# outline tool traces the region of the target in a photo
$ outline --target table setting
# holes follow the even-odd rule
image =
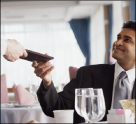
[[[99,122],[104,116],[106,111],[104,98],[102,89],[85,88],[78,88],[80,89],[75,89],[75,109],[77,113],[85,119],[85,122],[81,122],[84,123],[107,123],[107,121]],[[73,123],[74,111],[75,110],[54,110],[53,113],[54,113],[55,123]]]
[[[99,122],[104,116],[106,114],[106,110],[104,98],[103,92],[101,88],[97,89],[89,88],[78,88],[80,89],[75,89],[75,109],[78,114],[85,119],[85,123],[135,123],[135,99],[128,99],[117,101],[121,104],[122,108],[123,109],[114,109],[108,110],[107,119],[107,121],[101,122]]]
[[[35,120],[41,123],[73,123],[74,111],[75,110],[55,110],[53,111],[54,115],[54,118],[46,116],[43,112],[38,101],[36,96],[36,92],[38,88],[38,86],[33,86],[35,85],[30,86],[29,91],[28,91],[21,85],[16,86],[14,83],[13,88],[15,99],[15,101],[10,101],[6,103],[1,104],[1,123],[26,123],[32,121],[30,120]],[[104,99],[103,91],[101,88],[97,89],[89,88],[77,88],[79,89],[75,89],[75,109],[78,114],[86,120],[82,123],[134,123],[135,118],[135,100],[121,100],[119,101],[123,109],[114,109],[108,110],[107,119],[107,121],[101,121],[104,116],[105,116],[106,112],[105,100]]]
[[[37,99],[36,93],[38,89],[39,86],[33,85],[32,85],[29,87],[29,91],[25,89],[22,85],[17,85],[13,84],[13,89],[14,93],[15,101],[9,101],[5,103],[1,103],[1,123],[26,123],[32,120],[36,120],[42,123],[54,123],[54,118],[49,117],[44,114],[39,103]]]
[[[107,119],[107,121],[101,121],[104,116],[105,116],[106,112],[105,100],[104,99],[103,91],[101,88],[97,89],[89,88],[77,88],[79,89],[75,89],[75,109],[78,114],[85,119],[85,122],[81,122],[84,123],[135,123],[135,99],[131,100],[128,99],[124,100],[120,100],[119,102],[121,105],[123,109],[114,109],[108,110]],[[75,110],[55,110],[53,111],[55,119],[55,123],[73,123],[74,111]]]

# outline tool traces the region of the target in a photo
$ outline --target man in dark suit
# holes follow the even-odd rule
[[[135,83],[135,33],[136,29],[135,25],[135,21],[129,21],[125,23],[124,24],[121,31],[117,36],[117,40],[113,45],[112,51],[112,55],[117,61],[115,64],[111,65],[107,64],[93,65],[86,66],[79,68],[77,72],[76,77],[69,82],[64,88],[62,92],[58,93],[57,92],[55,88],[51,79],[51,72],[54,68],[54,67],[50,62],[42,63],[38,63],[38,66],[36,61],[34,61],[32,65],[35,69],[35,74],[39,77],[43,79],[39,89],[37,93],[40,104],[44,113],[48,116],[54,117],[53,112],[53,110],[70,109],[76,109],[74,108],[75,96],[75,89],[78,88],[102,88],[103,90],[105,101],[106,109],[106,113],[102,121],[105,121],[107,112],[109,110],[112,108],[116,108],[116,104],[118,100],[116,99],[116,95],[118,95],[116,90],[118,89],[117,84],[119,84],[120,75],[122,71],[126,73],[125,74],[123,81],[124,82],[121,90],[123,95],[126,94],[126,96],[121,96],[122,98],[118,99],[129,98],[127,99],[135,98],[135,91],[134,87]],[[74,123],[79,123],[84,122],[84,119],[80,116],[74,110]],[[126,90],[123,90],[124,86],[125,86]]]

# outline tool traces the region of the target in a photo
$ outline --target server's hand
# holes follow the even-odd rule
[[[17,41],[13,39],[8,39],[6,40],[7,44],[7,48],[5,54],[3,55],[6,60],[13,62],[19,59],[19,57],[27,57],[27,55],[28,55],[26,51],[21,44]]]

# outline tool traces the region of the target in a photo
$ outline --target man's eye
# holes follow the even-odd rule
[[[119,38],[121,37],[117,37],[117,40],[121,39]]]
[[[125,42],[132,42],[128,39],[125,39]]]

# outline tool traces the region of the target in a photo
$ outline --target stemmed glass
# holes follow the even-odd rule
[[[90,123],[94,123],[99,121],[104,117],[106,109],[105,107],[105,103],[102,89],[93,89],[93,93],[92,95],[92,91],[88,91],[87,94],[82,97],[82,110],[81,112],[84,118]]]
[[[75,109],[78,114],[86,120],[86,122],[91,123],[97,122],[101,120],[104,117],[105,113],[105,103],[102,89],[85,88],[80,88],[82,89],[75,89]]]
[[[29,91],[35,98],[36,102],[38,102],[37,94],[36,93],[39,87],[39,85],[37,85],[33,84],[29,86]]]
[[[82,104],[82,98],[83,96],[88,94],[88,90],[89,91],[93,93],[93,88],[78,88],[80,89],[75,89],[75,109],[78,114],[82,117],[83,117],[82,112],[81,112],[84,106]]]

